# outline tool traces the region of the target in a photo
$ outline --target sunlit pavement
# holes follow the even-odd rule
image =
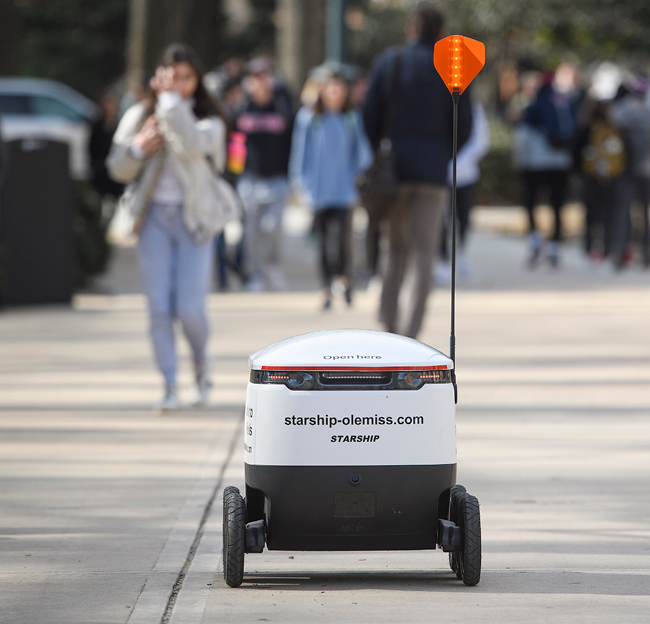
[[[339,553],[269,553],[247,556],[245,581],[240,589],[227,589],[220,575],[221,525],[220,488],[244,483],[241,422],[249,352],[281,338],[316,329],[343,327],[380,328],[376,320],[377,289],[357,293],[351,310],[339,299],[330,313],[322,313],[319,292],[211,295],[210,304],[216,385],[209,408],[160,416],[149,408],[162,390],[149,353],[144,302],[139,294],[81,295],[70,308],[15,309],[0,313],[0,535],[1,623],[217,622],[648,622],[650,601],[650,273],[637,267],[621,274],[586,269],[576,247],[566,249],[559,272],[544,265],[532,272],[523,269],[526,247],[520,239],[485,229],[476,233],[470,247],[471,277],[459,284],[457,329],[459,480],[481,500],[483,531],[483,577],[477,588],[467,588],[454,579],[441,552]],[[433,296],[422,340],[447,351],[449,295],[440,287]],[[313,244],[298,237],[287,245],[289,277],[301,275],[305,284],[314,265]],[[190,379],[186,347],[180,343],[182,358],[181,391],[187,397]]]

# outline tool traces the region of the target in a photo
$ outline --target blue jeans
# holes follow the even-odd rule
[[[176,355],[173,323],[175,319],[179,320],[191,348],[195,367],[206,363],[206,347],[209,334],[209,326],[204,303],[210,287],[214,245],[211,241],[203,245],[197,245],[183,223],[181,205],[152,204],[140,232],[138,243],[138,254],[143,288],[148,300],[150,319],[150,332],[157,364],[167,384],[174,384],[176,380]]]

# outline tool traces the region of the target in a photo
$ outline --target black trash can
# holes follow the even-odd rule
[[[73,294],[73,274],[74,270],[72,189],[68,164],[68,144],[54,141],[28,138],[9,142],[5,146],[8,161],[3,183],[0,189],[0,302],[5,305],[20,305],[70,302]]]

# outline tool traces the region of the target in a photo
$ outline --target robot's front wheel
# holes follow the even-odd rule
[[[224,489],[223,497],[223,570],[226,583],[231,587],[239,587],[243,581],[244,565],[246,518],[246,509],[244,500],[237,488],[231,486]]]
[[[471,586],[476,585],[480,581],[481,565],[481,540],[480,509],[478,500],[475,496],[468,494],[463,486],[454,486],[451,493],[450,510],[451,520],[463,529],[463,546],[462,551],[455,553],[450,553],[450,566],[457,576],[466,585]]]

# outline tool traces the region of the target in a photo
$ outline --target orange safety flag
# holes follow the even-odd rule
[[[434,48],[434,65],[450,92],[462,94],[483,67],[485,63],[485,47],[483,43],[461,35],[452,35],[438,41]]]

